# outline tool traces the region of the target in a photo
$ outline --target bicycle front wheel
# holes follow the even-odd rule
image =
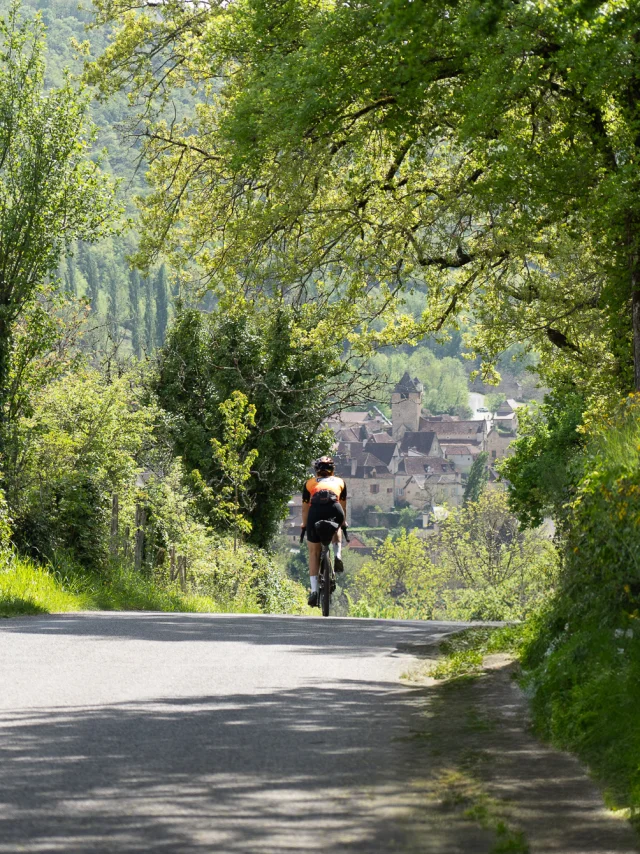
[[[322,590],[321,594],[322,600],[322,613],[324,617],[328,617],[330,613],[331,581],[331,563],[328,553],[324,555],[321,568],[322,582]]]

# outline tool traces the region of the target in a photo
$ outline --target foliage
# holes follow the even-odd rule
[[[378,353],[369,360],[368,367],[373,373],[391,384],[397,383],[406,371],[420,380],[424,386],[423,405],[433,413],[441,413],[458,414],[458,410],[468,406],[468,387],[467,378],[461,361],[455,358],[445,357],[439,360],[427,347],[419,347],[408,355],[402,352]]]
[[[354,581],[354,591],[357,595],[357,600],[351,603],[350,616],[370,616],[395,618],[434,619],[437,596],[437,571],[431,562],[428,545],[414,533],[404,531],[395,541],[388,537],[374,554],[374,559],[366,562],[358,572]]]
[[[414,532],[387,539],[358,572],[349,591],[352,603],[350,613],[354,616],[390,616],[406,618],[469,620],[496,620],[523,619],[549,597],[556,582],[558,569],[556,552],[552,544],[538,532],[520,532],[516,518],[509,513],[503,492],[485,491],[478,501],[452,511],[443,523],[439,534],[424,541]]]
[[[112,206],[112,187],[97,165],[87,155],[92,129],[86,113],[86,98],[75,91],[68,79],[57,89],[44,92],[44,37],[41,21],[21,21],[18,3],[13,2],[6,17],[0,19],[0,114],[4,118],[0,124],[0,267],[3,271],[0,281],[0,418],[6,419],[11,354],[14,326],[21,314],[34,300],[47,278],[55,274],[65,246],[76,237],[95,241],[104,231]]]
[[[33,403],[33,413],[24,418],[21,427],[20,457],[13,472],[7,495],[14,520],[16,544],[37,554],[50,555],[61,549],[68,549],[84,566],[96,568],[104,564],[108,553],[109,513],[112,492],[118,492],[122,495],[132,491],[139,465],[137,457],[150,436],[155,416],[153,408],[141,406],[134,378],[127,376],[109,381],[94,369],[85,368],[64,376],[48,385]]]
[[[470,310],[482,324],[473,344],[486,361],[485,377],[505,347],[516,340],[533,342],[548,376],[564,371],[603,395],[633,386],[631,301],[638,302],[638,189],[637,6],[627,0],[603,6],[572,0],[566,3],[456,2],[409,4],[400,0],[372,0],[364,4],[318,4],[294,0],[284,8],[267,0],[213,3],[205,9],[172,3],[142,11],[129,0],[99,0],[98,19],[115,27],[115,37],[90,75],[105,92],[131,85],[146,118],[153,191],[144,201],[145,254],[148,259],[169,242],[177,257],[198,258],[208,273],[231,287],[250,280],[253,289],[279,287],[299,297],[312,279],[316,294],[343,293],[345,313],[360,312],[364,336],[380,295],[387,306],[402,289],[417,287],[428,295],[421,326],[404,317],[387,334],[433,331]],[[186,84],[204,90],[216,78],[216,90],[191,121],[165,122],[156,107]],[[160,55],[166,72],[159,86],[153,74]]]
[[[442,525],[439,540],[439,562],[453,583],[443,594],[446,613],[455,619],[485,620],[524,619],[550,594],[556,581],[558,569],[556,552],[550,541],[538,531],[521,531],[516,518],[509,512],[504,492],[485,491],[476,502],[470,502],[462,508],[453,509]]]
[[[569,500],[576,476],[575,461],[585,438],[579,430],[582,424],[585,404],[584,394],[574,386],[563,384],[545,396],[543,404],[530,411],[523,407],[518,412],[518,437],[512,444],[514,455],[506,458],[498,464],[499,473],[508,481],[509,503],[510,509],[517,515],[521,523],[531,528],[541,525],[545,516],[552,515],[559,524],[565,516],[565,506]]]
[[[502,403],[506,401],[506,396],[502,393],[497,392],[486,395],[485,400],[486,406],[491,413],[495,413],[499,408]]]
[[[632,395],[611,415],[594,426],[575,464],[579,477],[566,515],[563,540],[563,572],[558,592],[536,621],[534,634],[524,650],[523,663],[531,671],[528,676],[537,727],[557,744],[579,753],[606,786],[612,805],[630,807],[636,819],[640,812],[640,744],[636,726],[639,692],[640,630],[637,625],[640,606],[640,518],[638,497],[640,493],[640,396]]]
[[[256,407],[248,402],[246,395],[238,391],[234,391],[229,399],[220,404],[219,408],[223,421],[223,443],[212,437],[211,444],[214,458],[221,470],[222,484],[214,500],[217,512],[226,520],[232,523],[235,539],[242,532],[247,533],[251,532],[251,522],[241,514],[241,502],[245,497],[246,483],[252,474],[252,468],[258,456],[258,451],[255,447],[247,451],[246,447],[252,430],[255,426]]]
[[[168,334],[166,343],[160,355],[154,390],[162,407],[169,413],[168,427],[176,453],[180,455],[188,472],[198,471],[206,486],[216,491],[225,483],[225,470],[211,454],[211,439],[224,443],[224,419],[219,408],[235,392],[241,392],[255,409],[255,427],[246,445],[246,452],[258,451],[247,486],[240,500],[243,515],[252,518],[250,542],[266,546],[272,538],[292,493],[301,488],[310,460],[329,449],[330,437],[319,431],[323,418],[338,406],[337,399],[354,393],[355,384],[346,380],[340,349],[334,342],[312,343],[297,323],[294,311],[283,305],[267,314],[238,301],[234,306],[224,306],[206,315],[195,309],[183,308]],[[215,502],[211,502],[205,489],[201,492],[203,507],[212,524],[219,524]]]
[[[488,469],[487,465],[488,457],[488,452],[481,452],[474,461],[469,472],[468,478],[463,497],[463,503],[465,506],[478,501],[488,481]]]

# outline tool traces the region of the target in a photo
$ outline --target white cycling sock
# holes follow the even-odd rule
[[[341,555],[342,543],[341,541],[338,542],[333,544],[334,556],[339,559],[341,559]]]
[[[310,577],[311,592],[318,592],[318,577],[319,576],[315,575]]]

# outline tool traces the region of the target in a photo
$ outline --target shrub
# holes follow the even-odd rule
[[[635,814],[640,814],[640,735],[637,724],[637,710],[640,705],[640,465],[640,394],[630,396],[611,419],[603,423],[587,444],[580,461],[582,475],[567,511],[562,581],[557,594],[538,620],[535,637],[528,642],[524,656],[538,729],[561,746],[578,752],[606,784],[612,804],[630,807]]]

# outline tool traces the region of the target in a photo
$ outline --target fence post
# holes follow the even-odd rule
[[[170,580],[174,581],[176,577],[176,547],[173,543],[170,547]]]
[[[144,528],[146,521],[146,511],[142,508],[140,504],[136,504],[135,523],[136,528],[135,535],[135,547],[134,566],[136,571],[140,571],[142,566],[142,562],[144,550],[144,545],[145,535]]]
[[[119,517],[119,501],[117,493],[113,492],[112,497],[111,522],[110,543],[110,553],[112,557],[116,557],[118,553]]]

